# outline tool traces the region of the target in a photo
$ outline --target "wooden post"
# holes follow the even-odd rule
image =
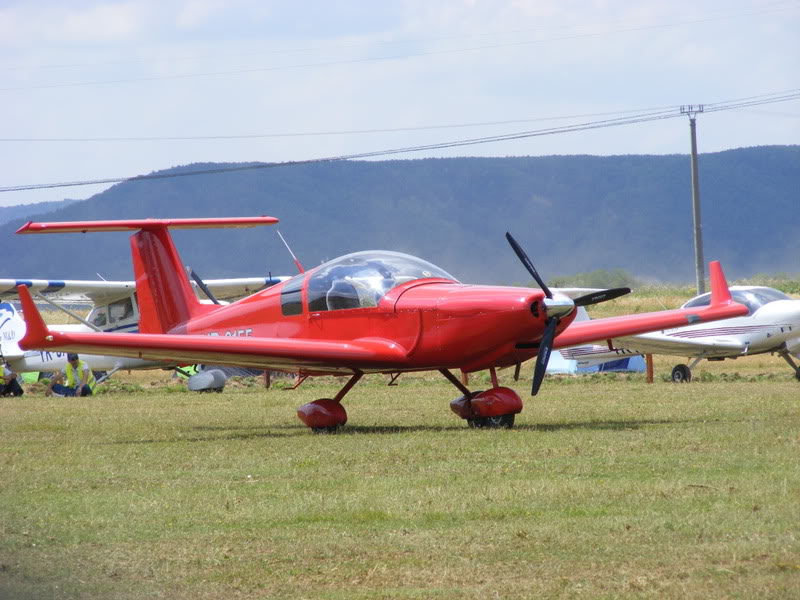
[[[647,383],[652,384],[654,380],[653,359],[652,354],[649,353],[645,355],[646,367],[646,373]]]
[[[264,385],[266,389],[270,389],[271,385],[271,373],[269,370],[265,370],[264,373]]]
[[[469,374],[462,371],[461,376],[461,381],[464,386],[468,386],[469,384]]]

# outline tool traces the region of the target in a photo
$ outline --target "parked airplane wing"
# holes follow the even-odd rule
[[[26,285],[33,293],[42,295],[48,299],[58,303],[72,304],[103,305],[127,297],[135,291],[135,281],[58,280],[28,279],[0,279],[0,301],[18,301],[17,285]],[[210,279],[204,281],[217,299],[224,301],[235,301],[287,279],[289,277],[261,277]],[[190,283],[198,297],[206,298],[194,281]]]
[[[616,348],[622,348],[640,353],[664,354],[684,356],[696,356],[707,353],[715,353],[721,351],[728,353],[743,353],[747,347],[743,344],[735,342],[729,339],[720,339],[712,337],[694,338],[682,338],[659,333],[652,333],[635,336],[616,338],[612,339],[612,345]]]
[[[33,293],[40,294],[53,301],[57,302],[75,304],[105,304],[128,296],[135,291],[135,282],[131,281],[60,280],[24,279],[0,279],[0,299],[5,301],[18,300],[17,286],[24,285]]]

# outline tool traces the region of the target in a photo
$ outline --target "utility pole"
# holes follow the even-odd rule
[[[699,176],[697,156],[696,125],[695,115],[704,111],[704,105],[681,106],[681,113],[689,116],[691,139],[691,162],[692,196],[694,243],[696,276],[696,286],[698,295],[705,293],[704,258],[703,253],[699,182]]]

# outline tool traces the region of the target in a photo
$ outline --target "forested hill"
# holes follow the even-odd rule
[[[345,253],[366,249],[387,249],[410,253],[428,259],[464,281],[492,283],[526,282],[530,279],[504,239],[506,229],[516,236],[545,278],[599,269],[621,268],[644,278],[693,282],[693,249],[689,155],[651,156],[631,155],[432,159],[326,163],[121,183],[91,198],[36,217],[36,221],[159,217],[272,215],[282,220],[278,226],[306,268]],[[740,149],[699,156],[705,259],[721,259],[730,278],[769,272],[800,272],[800,145]],[[2,277],[31,278],[131,278],[128,234],[17,236],[12,233],[25,219],[0,225],[0,246],[3,250]],[[178,231],[173,235],[185,261],[204,277],[294,273],[294,266],[272,227],[243,230]],[[194,164],[161,173],[222,167],[218,164]]]
[[[36,215],[53,211],[63,208],[75,202],[76,201],[67,199],[61,201],[43,202],[31,204],[17,205],[4,207],[0,206],[0,224],[19,219],[24,218],[26,219]]]

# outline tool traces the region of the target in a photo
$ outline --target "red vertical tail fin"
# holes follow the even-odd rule
[[[159,227],[140,231],[131,238],[131,250],[136,283],[137,299],[140,314],[139,329],[140,333],[165,333],[212,308],[201,304],[194,293],[180,258],[167,228]]]

